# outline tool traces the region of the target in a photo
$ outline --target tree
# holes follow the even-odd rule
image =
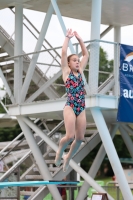
[[[5,128],[1,127],[0,128],[0,142],[10,141],[14,139],[17,135],[21,133],[21,129],[19,125],[17,124],[16,126],[12,127],[3,127]],[[2,105],[0,103],[0,113],[6,113],[6,112]],[[3,104],[5,104],[5,99],[2,100]],[[6,102],[7,104],[7,100],[6,98]]]
[[[100,54],[99,67],[99,71],[107,72],[112,73],[113,71],[113,60],[110,60],[109,62],[108,57],[106,50],[105,52],[101,46],[100,48]],[[99,79],[98,84],[101,85],[109,76],[109,74],[100,73],[99,75]]]

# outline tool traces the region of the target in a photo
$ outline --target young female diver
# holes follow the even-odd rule
[[[84,82],[81,75],[83,71],[87,64],[89,56],[86,48],[83,41],[76,31],[72,32],[72,30],[68,29],[62,49],[61,64],[62,68],[63,80],[65,84],[67,95],[67,101],[65,105],[63,113],[66,132],[66,134],[61,140],[59,144],[59,148],[57,152],[56,151],[55,165],[58,166],[60,165],[62,156],[64,151],[70,142],[72,142],[69,152],[63,157],[64,159],[63,169],[64,173],[68,168],[69,164],[69,162],[72,157],[77,151],[80,146],[80,145],[84,139],[84,135],[86,128],[86,124],[85,103],[85,97]],[[67,51],[69,40],[74,36],[75,36],[79,42],[82,52],[82,58],[80,63],[79,57],[75,54],[73,54],[67,57]]]

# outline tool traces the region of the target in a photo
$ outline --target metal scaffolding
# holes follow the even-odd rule
[[[124,199],[133,200],[132,194],[123,171],[122,167],[112,140],[117,130],[119,129],[131,155],[133,150],[132,143],[127,132],[133,133],[133,129],[127,125],[121,125],[116,122],[116,117],[118,105],[119,91],[118,75],[119,63],[119,48],[121,28],[121,24],[117,25],[112,23],[104,32],[100,34],[100,25],[102,21],[106,21],[102,14],[102,7],[108,6],[103,0],[95,0],[91,1],[92,6],[88,6],[91,11],[91,36],[90,40],[85,42],[86,46],[90,51],[88,81],[86,84],[86,113],[88,126],[91,123],[95,124],[95,133],[93,129],[90,137],[86,139],[85,143],[81,145],[79,150],[70,162],[70,167],[66,173],[62,172],[62,167],[54,169],[54,164],[52,159],[52,173],[50,170],[48,158],[49,153],[57,152],[58,146],[58,142],[53,140],[53,136],[62,128],[64,124],[62,112],[66,99],[64,94],[61,98],[56,89],[57,85],[53,85],[56,80],[62,75],[61,68],[53,77],[49,78],[38,68],[38,58],[41,53],[47,51],[52,58],[50,66],[60,66],[60,55],[57,50],[62,47],[53,48],[45,38],[53,13],[57,16],[61,29],[65,36],[66,30],[61,11],[65,14],[65,5],[63,1],[50,0],[46,2],[47,12],[40,33],[23,14],[23,9],[28,6],[31,10],[30,3],[35,10],[35,1],[20,1],[16,2],[12,1],[10,5],[15,9],[15,37],[14,41],[5,31],[1,26],[0,29],[0,46],[9,56],[3,60],[7,63],[1,66],[0,75],[6,88],[6,91],[11,102],[11,105],[7,105],[10,116],[15,116],[23,132],[16,139],[1,150],[1,156],[15,142],[23,135],[29,147],[28,152],[24,155],[5,173],[0,178],[0,182],[6,178],[27,159],[31,158],[32,162],[29,168],[19,179],[24,180],[27,175],[29,178],[36,166],[37,172],[41,175],[41,179],[45,180],[54,179],[62,179],[74,169],[85,181],[76,199],[79,200],[85,199],[89,187],[92,186],[96,191],[104,193],[107,192],[94,181],[97,172],[106,154],[107,154],[117,180]],[[101,43],[110,43],[114,48],[114,72],[107,78],[105,82],[98,86],[98,81],[99,73],[104,73],[99,71],[99,55]],[[23,24],[23,17],[34,27],[38,34],[38,38],[32,33],[37,40],[36,46],[33,52],[26,54],[23,50]],[[40,199],[44,197],[50,192],[55,200],[61,199],[58,189],[55,185],[49,185],[48,187],[44,186],[39,187],[29,198],[29,200]],[[77,164],[102,140],[102,144],[89,172],[87,173]],[[99,39],[112,29],[114,27],[114,42],[106,42]],[[73,45],[70,41],[69,46],[71,53],[77,53],[80,57],[82,53],[78,51],[78,43]],[[50,149],[41,153],[41,145],[47,145]],[[10,69],[9,75],[11,79],[7,79],[6,73],[8,68]],[[41,138],[39,142],[36,141],[36,134]],[[44,41],[49,45],[49,48],[45,47]],[[67,1],[70,9],[72,2]],[[108,194],[109,200],[115,199]],[[39,128],[38,121],[42,121]],[[81,2],[87,7],[86,6],[86,1]],[[5,6],[9,7],[9,1]],[[38,119],[36,124],[33,120]],[[33,55],[30,60],[29,55]],[[7,62],[12,60],[12,64]],[[50,129],[48,123],[51,123]],[[75,3],[80,1],[74,0]],[[106,1],[110,4],[110,0]],[[40,49],[44,46],[44,50]],[[52,124],[49,120],[51,118]]]

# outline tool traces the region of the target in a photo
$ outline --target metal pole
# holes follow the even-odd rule
[[[24,118],[20,116],[18,117],[17,118],[19,123],[24,133],[26,139],[35,158],[37,164],[40,170],[42,177],[43,175],[44,180],[52,180],[52,177],[48,169],[47,164],[46,164],[39,148],[36,143],[30,128],[24,123],[23,119]],[[55,185],[48,185],[47,187],[49,188],[50,192],[54,198],[56,200],[61,200],[61,197],[57,188]]]
[[[39,34],[40,33],[37,29],[25,15],[23,13],[23,17],[31,26],[31,28],[32,26],[34,30]],[[23,22],[24,25],[37,40],[37,37],[35,35],[25,23]],[[52,49],[52,47],[46,39],[43,40],[48,44],[48,47],[49,45]],[[58,52],[54,50],[54,51],[59,58],[60,56]],[[57,59],[56,58],[56,62],[59,64],[60,64]],[[52,57],[53,57],[52,53],[50,52],[49,52]],[[14,12],[11,8],[10,10],[14,13]],[[47,48],[43,45],[43,46],[45,49]]]
[[[104,37],[113,27],[111,24],[107,29],[106,29],[100,34],[100,38]],[[82,52],[81,52],[78,54],[80,58],[82,56]],[[90,44],[85,47],[88,49],[90,49]],[[85,41],[84,43],[86,43]],[[90,42],[91,42],[91,41],[90,40]]]
[[[129,151],[132,158],[133,158],[133,144],[132,140],[126,131],[120,126],[119,129],[121,133],[121,135],[127,147],[128,151]]]
[[[19,183],[20,179],[20,167],[18,167],[17,170],[17,180]],[[20,200],[20,187],[17,187],[17,193],[18,199],[16,200]]]
[[[34,72],[36,65],[36,64],[39,54],[34,54],[32,58],[31,62],[29,66],[29,68],[27,72],[27,75],[26,75],[24,83],[22,89],[21,94],[21,98],[22,102],[24,102],[29,86]],[[49,23],[53,13],[53,8],[51,3],[48,9],[48,11],[45,17],[44,23],[43,23],[41,31],[36,45],[35,50],[35,51],[39,51],[41,49],[44,39],[45,36],[49,25]]]
[[[126,131],[133,135],[133,129],[128,125],[122,124],[124,125],[121,125]]]
[[[96,183],[90,175],[89,177],[89,174],[85,172],[82,168],[78,166],[79,165],[75,163],[74,160],[70,160],[70,165],[76,172],[77,170],[77,174],[78,172],[82,178],[86,181],[98,192],[103,193],[107,193],[103,188]],[[107,194],[109,199],[110,200],[114,200],[113,196],[112,198],[109,194]]]
[[[23,48],[23,5],[21,4],[16,4],[15,9],[15,42],[14,51],[14,55],[22,54]],[[20,91],[21,93],[22,83],[23,66],[23,58],[21,57],[14,59],[14,96],[17,103],[19,103],[21,102]]]
[[[6,88],[6,92],[7,92],[12,103],[15,103],[15,100],[13,95],[7,82],[4,75],[3,74],[2,70],[1,69],[0,67],[0,76]]]
[[[114,172],[117,179],[122,193],[125,200],[128,199],[133,200],[133,197],[127,182],[127,180],[124,173],[121,165],[117,154],[113,143],[111,138],[109,132],[102,114],[99,108],[90,108],[91,112],[97,127],[102,141],[107,154]]]
[[[100,166],[103,161],[104,158],[106,154],[106,152],[103,145],[102,144],[97,155],[91,166],[90,170],[89,170],[88,174],[93,178],[95,177],[98,170]],[[87,193],[90,186],[87,181],[84,181],[84,182],[80,190],[76,199],[77,200],[81,200],[85,198]],[[119,125],[118,124],[113,127],[112,128],[111,135],[113,139],[114,137]]]
[[[98,92],[98,80],[99,62],[99,42],[93,42],[91,43],[90,44],[90,51],[89,70],[89,82],[90,94],[93,94]],[[91,40],[98,39],[99,41],[100,37],[100,32],[101,14],[102,0],[93,0],[92,3],[91,23]]]
[[[86,180],[93,188],[99,192],[106,193],[106,191],[95,182],[81,167],[79,167],[77,163],[75,163],[71,158],[70,162],[70,166]],[[39,135],[55,152],[58,150],[58,146],[46,135],[33,123],[30,119],[23,117],[23,121]],[[108,194],[109,200],[115,200],[109,195]]]
[[[22,136],[23,136],[23,132],[21,133],[13,140],[11,142],[6,145],[8,146],[6,146],[0,151],[0,155],[8,148],[16,141]]]
[[[114,76],[115,80],[114,91],[114,95],[118,96],[119,90],[119,86],[118,82],[119,84],[118,80],[119,68],[118,58],[119,60],[119,48],[118,50],[119,46],[118,43],[122,42],[121,41],[121,27],[117,26],[115,26],[114,29],[114,42],[118,42],[116,43],[118,44],[114,45]]]
[[[57,5],[56,0],[51,0],[52,5],[58,18],[59,22],[65,36],[66,36],[66,31],[67,31],[63,20],[59,9]],[[75,53],[75,51],[71,42],[70,40],[69,45],[69,47],[71,51],[71,53]]]
[[[117,200],[119,200],[119,193],[120,191],[119,186],[116,186],[117,190]]]
[[[40,87],[37,91],[32,94],[26,101],[27,102],[31,102],[35,99],[43,92],[44,92],[44,90],[48,88],[57,78],[61,76],[62,72],[61,70],[57,73],[44,84],[41,86]]]

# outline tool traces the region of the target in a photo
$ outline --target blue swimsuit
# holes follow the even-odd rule
[[[70,106],[72,108],[76,116],[77,117],[85,108],[85,97],[84,82],[82,78],[81,73],[78,73],[78,77],[75,76],[72,71],[71,71],[66,81],[65,86],[67,94],[67,101],[65,105],[66,107],[67,105]]]

